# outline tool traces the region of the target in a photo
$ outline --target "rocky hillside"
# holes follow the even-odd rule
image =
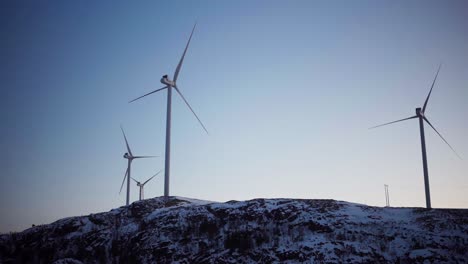
[[[424,263],[466,263],[468,259],[468,209],[436,209],[430,210],[410,208],[381,208],[331,200],[263,199],[238,202],[213,203],[177,197],[163,198],[149,199],[103,213],[63,219],[47,225],[33,227],[20,233],[0,235],[0,263],[214,263]]]

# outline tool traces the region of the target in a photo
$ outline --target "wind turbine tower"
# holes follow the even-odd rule
[[[159,172],[158,172],[146,181],[143,183],[142,183],[138,181],[132,177],[132,180],[134,180],[139,188],[139,199],[140,201],[144,199],[144,188],[145,184],[146,184],[161,172],[160,170]]]
[[[176,68],[174,74],[172,81],[167,74],[162,76],[160,82],[166,86],[159,89],[153,91],[130,101],[129,103],[133,102],[139,99],[154,93],[167,89],[167,101],[166,124],[166,133],[165,156],[165,169],[164,196],[167,197],[169,196],[170,168],[170,157],[171,135],[171,116],[172,94],[172,89],[174,89],[180,96],[206,132],[208,134],[207,130],[188,102],[183,95],[180,90],[177,84],[177,80],[188,48],[196,26],[196,23],[193,28],[186,46],[181,58]]]
[[[425,194],[426,202],[426,208],[429,209],[431,208],[431,203],[429,183],[428,168],[427,159],[425,138],[424,129],[424,120],[439,136],[452,150],[457,156],[461,159],[460,157],[449,143],[445,139],[436,129],[431,123],[428,119],[426,115],[426,108],[430,97],[441,67],[440,64],[437,72],[433,81],[428,95],[424,103],[422,108],[420,107],[416,108],[416,114],[413,116],[395,121],[383,124],[369,128],[371,129],[391,124],[411,119],[419,118],[420,133],[422,154],[423,169],[424,177]]]
[[[124,177],[122,183],[119,193],[120,194],[122,190],[125,180],[126,178],[127,180],[127,190],[126,201],[126,205],[129,205],[130,197],[130,186],[131,170],[131,166],[132,162],[134,159],[147,158],[158,157],[156,156],[135,156],[133,155],[128,143],[125,133],[121,125],[121,128],[124,138],[126,144],[127,150],[123,157],[128,160],[128,164],[126,172]]]

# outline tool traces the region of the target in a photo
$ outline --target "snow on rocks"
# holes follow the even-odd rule
[[[392,262],[423,263],[427,262],[448,263],[464,262],[468,257],[468,210],[458,209],[382,208],[331,200],[283,199],[259,199],[221,203],[178,197],[159,197],[138,202],[103,213],[63,219],[50,224],[32,228],[24,231],[0,236],[0,262],[43,263],[153,263],[295,263]]]

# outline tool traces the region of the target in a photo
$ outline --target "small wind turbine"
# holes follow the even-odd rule
[[[430,126],[440,137],[452,150],[456,154],[460,159],[460,157],[453,148],[436,129],[430,122],[425,115],[425,111],[433,88],[440,70],[441,66],[440,64],[436,74],[427,97],[422,108],[416,108],[416,115],[410,117],[395,121],[368,128],[371,129],[403,121],[411,119],[418,118],[419,119],[420,131],[421,142],[422,154],[423,167],[424,177],[425,190],[426,202],[426,206],[429,210],[431,207],[430,193],[429,184],[428,171],[427,160],[425,139],[424,130],[424,121],[426,121]]]
[[[147,183],[161,172],[160,170],[159,172],[158,172],[146,181],[143,183],[141,183],[132,177],[130,178],[133,180],[134,180],[139,188],[139,199],[140,201],[144,199],[144,185]]]
[[[121,129],[125,140],[127,151],[124,155],[123,157],[128,160],[128,165],[119,193],[120,194],[121,192],[126,178],[127,180],[127,190],[126,201],[126,205],[129,205],[130,193],[130,186],[131,164],[134,159],[145,158],[149,158],[156,157],[158,156],[133,156],[132,152],[129,146],[126,136],[122,127],[121,125]]]
[[[170,167],[170,157],[171,117],[172,90],[173,87],[178,94],[179,94],[185,103],[194,115],[200,124],[206,132],[208,134],[207,130],[188,102],[183,95],[179,89],[177,83],[178,76],[181,68],[195,28],[196,24],[195,24],[192,31],[181,58],[175,70],[173,81],[169,79],[168,75],[164,75],[161,79],[160,82],[166,86],[159,89],[153,91],[137,98],[129,102],[130,103],[144,97],[162,90],[167,89],[167,104],[166,127],[166,134],[165,157],[165,161],[164,196],[167,197],[169,196],[169,189]]]

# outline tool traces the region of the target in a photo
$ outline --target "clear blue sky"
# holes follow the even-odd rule
[[[444,64],[429,104],[426,115],[464,159],[460,161],[436,134],[425,126],[433,207],[468,207],[468,101],[468,4],[464,1],[142,1],[137,4],[126,1],[45,1],[2,1],[0,12],[0,67],[2,128],[0,140],[3,152],[0,192],[0,232],[23,229],[35,224],[48,223],[63,217],[106,211],[124,204],[125,196],[117,194],[126,168],[125,148],[119,125],[123,124],[134,154],[162,156],[153,160],[135,160],[132,174],[142,181],[164,167],[165,91],[128,105],[129,100],[160,87],[159,80],[164,73],[172,75],[194,23],[198,24],[178,82],[181,89],[210,132],[208,137],[178,96],[173,97],[173,117],[171,194],[214,201],[241,200],[262,197],[327,198],[384,206],[384,183],[389,185],[391,204],[395,206],[425,206],[418,122],[413,120],[370,131],[370,126],[410,116],[424,101],[439,63]],[[163,174],[145,186],[145,196],[149,198],[163,195]],[[138,189],[132,184],[131,198],[136,201]]]

